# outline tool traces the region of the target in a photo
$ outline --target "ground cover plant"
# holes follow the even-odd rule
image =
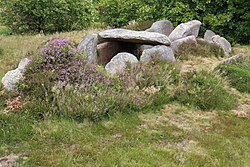
[[[248,57],[244,58],[243,58],[234,62],[232,62],[228,64],[222,64],[217,67],[217,71],[218,69],[221,73],[223,77],[226,77],[230,84],[234,87],[239,91],[243,92],[250,93],[250,86],[249,88],[250,80],[250,58]]]
[[[223,49],[218,46],[218,45],[210,43],[207,43],[207,42],[200,39],[198,39],[197,42],[197,46],[191,43],[183,43],[179,48],[176,54],[176,57],[182,60],[187,60],[191,58],[192,57],[215,57],[219,58],[220,57],[225,57]]]
[[[175,96],[176,100],[183,104],[188,105],[192,105],[200,109],[205,110],[211,110],[215,109],[228,111],[229,110],[237,107],[237,98],[226,89],[224,88],[222,80],[219,78],[214,74],[210,72],[204,71],[200,71],[196,72],[193,72],[183,77],[187,77],[186,79],[182,79],[184,83],[182,83],[180,88],[176,91],[176,95]]]

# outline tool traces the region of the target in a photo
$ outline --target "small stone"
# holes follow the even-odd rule
[[[14,70],[8,71],[2,79],[2,82],[5,89],[6,90],[10,92],[16,90],[17,86],[17,84],[18,84],[20,80],[23,76],[22,72],[21,72],[18,68]]]
[[[222,64],[228,64],[234,62],[235,62],[243,57],[240,55],[236,55],[234,56],[233,56],[229,58],[222,61]]]
[[[150,49],[145,49],[143,52],[141,58],[140,56],[140,61],[145,62],[146,62],[146,63],[159,58],[165,60],[169,62],[174,62],[176,61],[173,51],[171,47],[169,47],[162,45],[158,45],[160,46],[156,46]]]
[[[21,72],[25,72],[24,71],[28,64],[29,65],[31,63],[31,59],[27,58],[25,58],[21,60],[18,66],[18,68]]]
[[[5,90],[11,92],[16,90],[17,86],[17,85],[23,76],[24,73],[27,66],[31,63],[31,59],[27,58],[25,58],[21,60],[18,66],[19,67],[14,70],[8,71],[2,79],[3,87],[4,85]]]
[[[109,63],[105,66],[106,71],[112,75],[114,75],[118,73],[120,73],[124,71],[127,65],[127,63],[129,63],[133,64],[138,63],[138,59],[133,55],[129,53],[123,52],[124,53],[120,53],[113,57]]]

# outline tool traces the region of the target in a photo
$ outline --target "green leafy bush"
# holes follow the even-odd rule
[[[216,69],[220,71],[222,75],[228,79],[229,83],[239,91],[241,92],[245,92],[250,93],[250,59],[248,58],[240,60],[239,60],[236,62],[228,64],[223,64],[219,65]]]
[[[216,44],[212,44],[205,41],[199,40],[198,38],[197,42],[198,44],[196,47],[194,44],[190,43],[184,43],[180,46],[178,52],[177,50],[176,57],[177,57],[182,60],[185,60],[189,58],[189,56],[200,57],[212,57],[210,56],[219,57],[225,57],[223,49]]]
[[[42,31],[46,33],[58,32],[63,31],[77,30],[82,29],[89,26],[93,20],[95,11],[93,5],[91,1],[85,0],[49,0],[51,1],[43,0],[17,0],[15,1],[5,2],[5,8],[3,8],[2,14],[4,23],[11,28],[13,32],[21,33],[24,32],[38,32]]]
[[[238,102],[236,97],[235,97],[223,86],[223,82],[214,74],[206,71],[201,71],[199,72],[195,72],[190,74],[184,79],[183,83],[180,87],[176,92],[175,96],[175,100],[176,100],[181,103],[187,105],[191,105],[203,110],[210,110],[214,109],[223,110],[229,110],[233,108],[237,107]]]
[[[100,20],[111,26],[120,27],[128,24],[128,22],[133,20],[138,21],[154,21],[162,19],[167,19],[172,21],[175,26],[182,22],[186,22],[195,19],[200,20],[203,24],[201,30],[203,34],[206,29],[211,29],[217,33],[227,38],[232,42],[245,43],[249,43],[250,35],[250,29],[248,25],[250,21],[250,13],[249,11],[250,1],[244,0],[233,0],[225,1],[217,0],[213,1],[199,0],[188,0],[180,1],[166,0],[168,1],[158,0],[156,4],[156,0],[150,0],[146,1],[142,0],[131,0],[127,1],[111,0],[100,0],[99,4],[99,8]]]

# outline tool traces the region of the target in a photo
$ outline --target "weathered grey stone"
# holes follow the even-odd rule
[[[86,61],[90,63],[96,63],[97,61],[97,49],[98,39],[98,35],[96,34],[91,34],[93,35],[89,35],[85,36],[78,46],[77,50],[81,52],[79,53],[82,53],[86,55]]]
[[[138,62],[137,58],[133,55],[129,53],[123,52],[124,53],[120,53],[113,57],[109,63],[105,66],[105,69],[112,75],[119,74],[117,73],[123,72],[127,65],[127,63],[135,64],[133,63],[138,63]]]
[[[140,61],[145,62],[149,62],[156,58],[159,58],[165,60],[169,62],[174,62],[176,61],[173,51],[171,47],[169,47],[162,45],[158,45],[160,46],[156,46],[150,49],[145,49],[142,54],[140,58]]]
[[[222,64],[228,64],[236,61],[242,58],[242,56],[240,55],[236,55],[234,56],[233,56],[222,61]]]
[[[204,35],[204,40],[206,41],[210,41],[208,42],[212,41],[212,37],[216,35],[213,31],[209,30],[206,30],[205,34]]]
[[[23,76],[22,72],[17,68],[17,69],[9,71],[8,71],[2,79],[3,87],[4,85],[5,90],[10,92],[16,90],[17,86],[17,84],[18,84],[20,80]]]
[[[140,56],[145,49],[150,49],[154,47],[155,46],[149,45],[140,45],[139,48],[139,52],[141,53]]]
[[[145,31],[150,32],[155,32],[163,34],[169,36],[170,34],[173,30],[173,25],[171,21],[167,20],[161,20],[159,21],[158,21],[152,24],[152,26],[148,29]]]
[[[31,63],[31,59],[27,58],[25,58],[21,60],[18,66],[18,68],[21,72],[25,72],[24,71],[27,65],[29,65]]]
[[[229,55],[232,51],[232,49],[231,44],[223,37],[218,36],[220,35],[216,35],[212,37],[212,42],[213,42],[221,47],[224,51],[225,55]]]
[[[27,66],[28,65],[31,63],[31,59],[27,58],[25,58],[21,60],[18,66],[19,67],[14,70],[8,71],[2,79],[3,87],[4,85],[5,90],[10,91],[8,92],[15,91],[17,86],[17,85],[22,77],[23,77],[23,73],[24,73]]]
[[[169,36],[170,40],[173,41],[189,36],[194,35],[196,37],[198,37],[199,32],[201,24],[201,22],[197,20],[194,20],[190,21],[186,23],[182,23],[175,28]]]
[[[176,40],[175,41],[171,43],[171,48],[172,48],[174,52],[177,52],[178,51],[180,46],[184,43],[188,43],[193,46],[197,46],[198,45],[197,42],[196,37],[192,35],[193,36],[188,36],[184,38]]]
[[[169,46],[171,43],[168,37],[165,35],[158,33],[154,32],[138,31],[129,30],[123,29],[110,29],[112,30],[107,30],[99,33],[100,38],[105,41],[106,40],[111,41],[109,40],[117,41],[133,43],[146,44],[152,44],[154,45],[161,44]]]

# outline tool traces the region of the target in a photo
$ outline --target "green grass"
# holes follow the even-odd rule
[[[4,26],[0,26],[0,37],[2,35],[3,36],[7,36],[11,34],[11,33],[10,29]]]
[[[184,76],[183,81],[179,89],[176,90],[175,99],[182,104],[187,105],[191,105],[203,110],[211,110],[215,109],[219,110],[223,110],[227,111],[234,108],[237,108],[238,104],[238,100],[237,99],[234,95],[230,93],[228,89],[224,88],[224,84],[222,80],[215,75],[214,72],[200,71],[198,72],[194,72],[190,74],[187,75],[189,76]]]
[[[15,154],[23,153],[27,158],[20,158],[16,166],[26,167],[33,166],[118,166],[220,166],[250,166],[250,128],[250,124],[249,117],[244,118],[240,118],[231,112],[227,111],[218,111],[218,107],[211,112],[204,112],[196,108],[195,105],[187,106],[173,102],[172,104],[164,105],[165,103],[169,103],[169,99],[161,93],[152,104],[153,104],[147,111],[122,113],[117,111],[110,117],[97,122],[86,120],[77,121],[69,118],[44,116],[39,119],[32,114],[13,112],[6,109],[6,100],[0,90],[0,157]],[[5,72],[16,67],[21,58],[25,57],[29,52],[33,51],[43,43],[54,37],[68,37],[79,42],[83,35],[90,32],[74,32],[59,34],[48,36],[39,35],[35,36],[26,35],[22,36],[0,36],[0,45],[3,50],[0,60],[0,78],[2,78]],[[240,106],[237,110],[242,110],[247,113],[250,113],[249,101],[250,95],[241,93],[237,98]],[[247,54],[249,53],[249,47],[236,48]],[[204,80],[193,77],[190,83],[199,82]],[[222,85],[215,87],[218,92],[219,88],[226,89],[223,82],[218,82]],[[31,111],[41,107],[34,104],[29,106]],[[215,82],[206,82],[215,78],[207,77],[204,84],[214,83]],[[204,97],[208,94],[206,94],[199,97]]]
[[[248,157],[250,152],[249,131],[246,127],[250,126],[249,119],[236,118],[233,114],[220,113],[208,116],[197,111],[189,117],[195,118],[198,114],[201,120],[197,119],[194,126],[190,121],[189,127],[191,131],[174,124],[170,121],[174,119],[181,119],[183,125],[189,118],[185,115],[191,113],[186,109],[180,113],[175,113],[177,109],[170,111],[155,112],[147,114],[140,114],[136,113],[127,115],[119,114],[109,120],[105,120],[97,123],[89,122],[76,122],[70,119],[52,118],[37,122],[33,122],[24,118],[18,118],[12,115],[6,116],[0,115],[4,125],[0,128],[2,132],[1,141],[0,157],[6,155],[13,153],[25,153],[28,159],[18,162],[24,166],[120,166],[176,166],[180,165],[189,166],[228,166],[232,165],[241,166],[248,166],[250,162]],[[207,133],[202,130],[206,126],[211,128]]]
[[[217,67],[217,71],[218,69],[222,74],[223,77],[226,77],[230,84],[238,90],[238,91],[243,92],[250,93],[250,58],[246,58],[241,60],[240,60],[237,62],[229,64],[222,64]]]

